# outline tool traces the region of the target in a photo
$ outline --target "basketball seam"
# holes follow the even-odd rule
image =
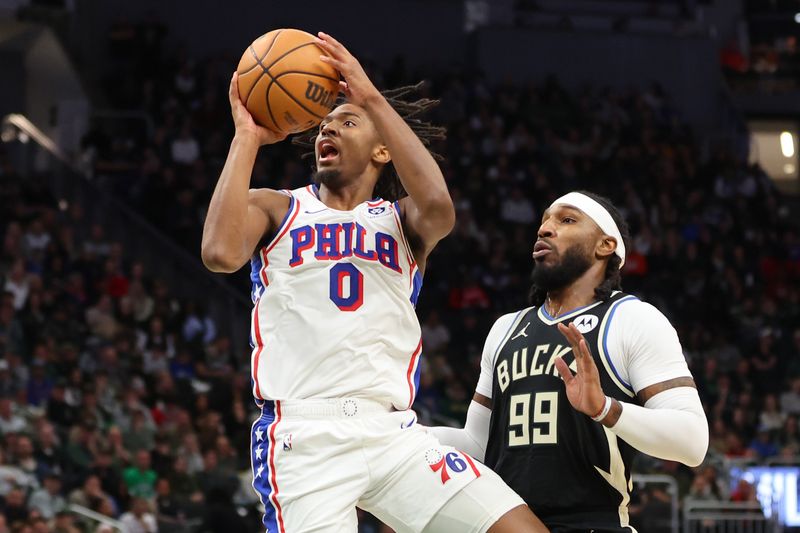
[[[271,50],[277,40],[283,29],[282,29],[277,32],[269,46],[266,51],[260,59],[257,55],[251,44],[249,48],[257,63],[250,69],[246,72],[249,72],[258,66],[263,66],[261,62],[268,54]],[[245,106],[246,108],[253,90],[257,84],[263,76],[265,72],[262,72],[252,85],[245,99]],[[275,123],[276,128],[278,123]]]
[[[255,69],[259,66],[258,58],[256,55],[252,43],[249,47],[249,49],[256,59],[256,63],[251,67],[238,75],[245,75]],[[264,53],[261,58],[262,60],[266,57],[273,46],[278,36],[282,33],[283,29],[279,29],[273,38],[273,39],[269,46]]]
[[[273,83],[275,84],[300,107],[305,111],[319,119],[323,119],[324,117],[309,109],[284,87],[277,79],[279,77],[284,73],[279,74],[277,77],[272,75],[269,71],[269,66],[265,67],[262,65],[265,74],[270,77],[271,80],[265,91],[267,103],[267,108],[274,123],[278,127],[277,123],[271,110],[271,107],[269,103],[269,92]],[[284,56],[290,52],[313,43],[305,43],[284,54]],[[269,65],[272,66],[282,58],[278,58]],[[261,64],[260,60],[257,59],[258,63]]]
[[[289,71],[284,71],[279,74],[274,78],[279,78],[287,74],[304,74],[310,76],[318,77],[333,81],[339,82],[340,80],[339,78],[335,78],[321,74],[311,72],[295,70],[291,70]]]
[[[312,42],[306,42],[295,47],[285,52],[271,63],[265,67],[262,63],[261,67],[265,69],[268,69],[274,66],[275,64],[288,55],[301,48],[307,46],[312,45],[316,46],[316,43]],[[264,58],[267,56],[265,54]],[[260,60],[259,63],[260,65]]]
[[[276,85],[288,96],[299,106],[305,111],[310,114],[319,119],[323,119],[324,117],[320,115],[309,109],[303,104],[280,83],[277,78],[272,76],[268,71],[267,76],[271,77],[271,82],[266,91],[267,96],[273,83]]]

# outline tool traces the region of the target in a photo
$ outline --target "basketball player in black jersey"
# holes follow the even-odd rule
[[[556,200],[544,213],[533,250],[532,307],[500,317],[490,332],[483,351],[482,371],[464,429],[430,428],[440,440],[473,454],[498,472],[553,532],[631,532],[627,506],[630,499],[632,459],[637,450],[656,457],[696,466],[702,462],[708,446],[708,424],[675,330],[656,308],[620,291],[620,270],[624,262],[628,229],[621,216],[607,199],[585,192],[572,192]]]

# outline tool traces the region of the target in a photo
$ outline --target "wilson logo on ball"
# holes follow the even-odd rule
[[[313,81],[307,80],[308,85],[305,94],[306,99],[325,107],[332,105],[334,96],[332,92],[327,90]]]

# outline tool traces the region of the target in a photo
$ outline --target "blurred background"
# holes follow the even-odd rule
[[[0,532],[132,531],[192,532],[259,531],[260,508],[250,485],[249,429],[256,412],[249,392],[248,275],[212,276],[200,264],[199,245],[205,211],[233,132],[225,90],[241,53],[255,37],[279,26],[329,32],[360,58],[379,89],[427,80],[422,96],[442,99],[431,118],[448,127],[448,139],[436,145],[457,211],[457,226],[431,256],[418,308],[424,339],[422,382],[415,407],[424,423],[461,425],[477,379],[483,340],[496,317],[527,305],[532,245],[542,209],[563,192],[582,187],[610,197],[628,218],[634,243],[624,270],[623,287],[660,308],[677,328],[709,418],[712,442],[706,462],[697,469],[640,456],[636,466],[632,520],[641,533],[689,531],[781,531],[800,526],[800,268],[798,126],[800,122],[800,0],[420,0],[264,2],[244,1],[0,0]],[[309,183],[310,166],[288,142],[262,150],[252,177],[252,187],[294,188]],[[365,514],[359,529],[365,533],[389,531]]]

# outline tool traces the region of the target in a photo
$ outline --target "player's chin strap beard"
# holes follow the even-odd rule
[[[316,170],[312,178],[313,183],[318,186],[322,184],[327,184],[338,179],[341,174],[341,171],[337,169],[330,169],[328,170]]]
[[[548,267],[541,263],[536,263],[531,275],[532,291],[545,291],[542,300],[534,305],[544,305],[551,317],[556,317],[562,312],[563,300],[556,312],[551,312],[554,308],[550,294],[559,291],[566,289],[579,278],[592,266],[591,254],[579,244],[574,244],[563,253],[558,264]]]

